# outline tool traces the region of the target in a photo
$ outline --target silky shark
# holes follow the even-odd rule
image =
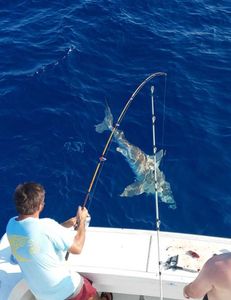
[[[156,154],[156,165],[155,167],[155,163],[154,155],[148,155],[143,152],[140,148],[129,143],[125,137],[124,132],[116,128],[114,132],[114,138],[119,146],[115,149],[123,155],[136,176],[136,181],[126,187],[120,196],[125,197],[130,197],[144,193],[151,194],[155,194],[155,187],[154,180],[155,168],[156,167],[157,181],[157,186],[158,196],[160,197],[161,201],[168,204],[170,208],[174,209],[176,208],[176,204],[173,197],[170,185],[165,179],[165,175],[159,168],[161,160],[164,154],[163,150],[158,151]],[[95,128],[98,133],[101,133],[107,130],[113,131],[113,117],[109,107],[107,106],[105,110],[105,117],[102,123],[95,125]]]

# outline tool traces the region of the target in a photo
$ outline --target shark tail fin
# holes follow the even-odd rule
[[[95,128],[96,132],[101,133],[107,130],[112,130],[113,126],[113,117],[110,109],[108,105],[107,105],[105,109],[105,116],[103,122],[99,123],[100,124],[95,125]]]

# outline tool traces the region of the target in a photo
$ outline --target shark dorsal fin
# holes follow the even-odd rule
[[[156,154],[156,162],[158,168],[159,166],[161,161],[165,153],[163,149],[159,150]],[[154,155],[153,155],[149,157],[152,157],[150,158],[154,159]]]

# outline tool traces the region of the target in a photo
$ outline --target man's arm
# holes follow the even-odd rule
[[[70,228],[75,226],[77,220],[76,217],[73,217],[69,219],[68,220],[60,224],[66,228]]]
[[[185,287],[183,292],[185,298],[201,298],[207,294],[212,288],[213,286],[211,280],[210,274],[211,272],[210,264],[211,264],[210,260],[205,263],[205,264],[195,280],[186,286]]]
[[[88,212],[86,208],[81,208],[81,206],[78,210],[77,216],[76,218],[78,221],[78,227],[77,232],[74,238],[73,244],[72,245],[69,249],[68,252],[72,253],[73,254],[80,254],[84,245],[85,239],[85,225],[86,219],[88,215]]]

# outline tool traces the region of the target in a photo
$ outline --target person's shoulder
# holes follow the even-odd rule
[[[52,229],[52,228],[57,230],[57,228],[59,229],[61,225],[56,221],[54,219],[48,218],[43,218],[39,219],[40,224],[46,229],[47,228]]]
[[[11,217],[8,222],[8,223],[13,222],[15,222],[17,217],[19,216],[13,216],[15,217]]]
[[[227,264],[229,263],[227,262],[231,262],[231,253],[223,253],[221,254],[216,254],[209,258],[205,264],[205,269],[210,272],[213,273],[213,271],[219,270],[217,269],[221,267],[223,268],[224,263]]]
[[[223,253],[218,255],[214,255],[211,259],[211,263],[212,263],[216,266],[221,266],[225,265],[230,268],[231,266],[231,253],[229,252],[225,252],[227,253]]]
[[[55,225],[59,223],[54,220],[55,219],[49,218],[40,218],[39,221],[41,224],[48,225]]]
[[[10,218],[8,222],[6,228],[6,232],[7,230],[10,226],[16,222],[16,220],[14,220],[18,217],[17,216],[13,216],[15,217]]]

